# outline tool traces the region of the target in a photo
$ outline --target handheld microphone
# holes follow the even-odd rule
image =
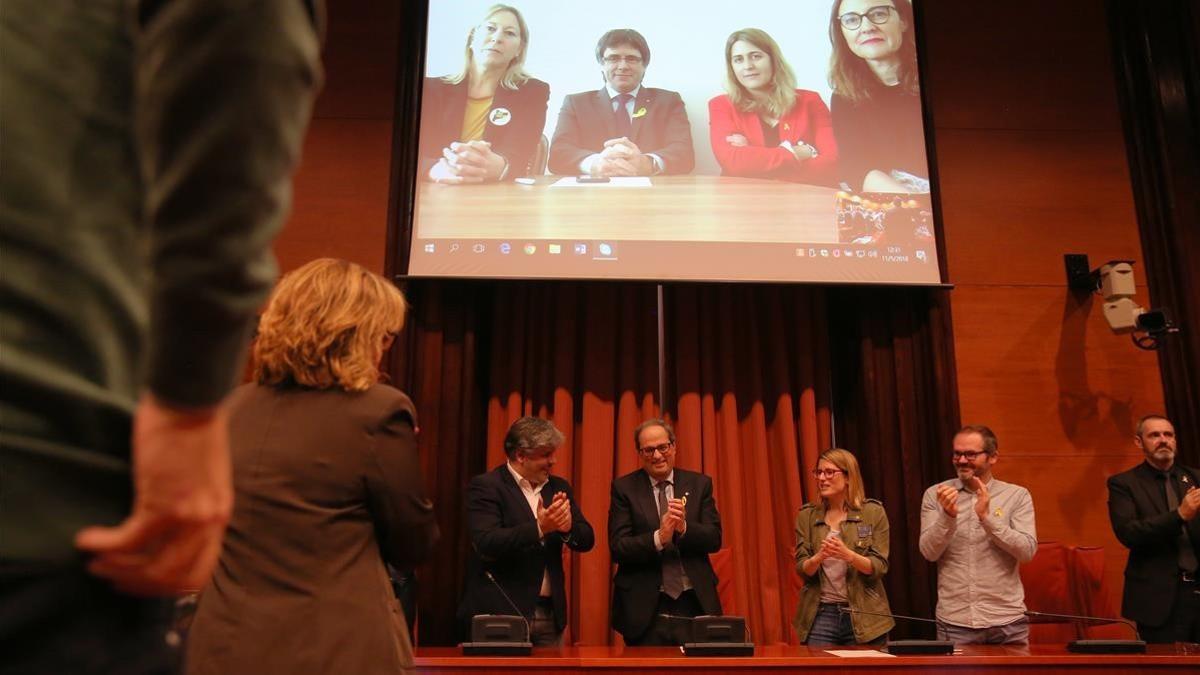
[[[894,654],[953,654],[953,642],[949,640],[916,640],[888,640],[886,647],[888,652]],[[846,614],[858,614],[885,617],[933,624],[944,633],[943,623],[937,619],[933,619],[888,613],[881,613],[858,610],[845,606],[839,606],[839,611]]]
[[[1068,651],[1083,653],[1145,653],[1147,644],[1141,639],[1135,623],[1122,617],[1099,617],[1041,612],[1035,611],[1024,611],[1025,616],[1035,619],[1040,618],[1067,619],[1075,621],[1085,621],[1099,623],[1120,623],[1129,627],[1134,636],[1134,640],[1077,639],[1067,643]]]

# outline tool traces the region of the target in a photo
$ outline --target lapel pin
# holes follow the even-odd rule
[[[632,118],[639,118],[645,116],[647,113],[647,108],[643,106],[639,108],[636,112],[633,113]]]
[[[510,122],[512,117],[511,112],[507,109],[502,107],[498,107],[491,110],[489,114],[489,121],[496,126],[505,126]]]

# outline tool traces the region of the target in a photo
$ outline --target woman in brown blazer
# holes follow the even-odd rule
[[[235,391],[230,410],[235,506],[216,573],[201,595],[188,640],[186,670],[190,675],[297,673],[396,673],[412,669],[412,649],[403,614],[390,585],[384,561],[404,570],[426,559],[438,535],[431,503],[424,497],[415,440],[416,414],[407,395],[378,381],[380,359],[402,326],[406,305],[402,294],[384,279],[352,263],[320,258],[283,277],[264,312],[253,349],[256,381]]]

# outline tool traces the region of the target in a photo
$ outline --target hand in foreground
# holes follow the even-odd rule
[[[112,582],[116,588],[126,593],[149,596],[179,594],[200,589],[207,582],[218,559],[224,530],[231,514],[233,499],[226,410],[221,406],[201,411],[182,411],[169,408],[148,393],[139,402],[134,419],[132,458],[135,496],[130,517],[114,527],[93,526],[78,532],[75,541],[77,548],[94,555],[87,570]]]
[[[958,517],[958,491],[952,487],[947,485],[938,487],[936,494],[939,503],[946,514],[953,518]]]

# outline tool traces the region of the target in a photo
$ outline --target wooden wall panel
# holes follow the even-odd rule
[[[1009,129],[1120,130],[1120,117],[1110,76],[1112,62],[1103,3],[1092,0],[1058,0],[1051,2],[1016,0],[1001,3],[963,2],[959,0],[925,0],[926,85],[933,96],[933,115],[938,128]]]
[[[998,433],[1002,458],[996,474],[1032,490],[1041,540],[1104,546],[1114,606],[1118,606],[1126,552],[1114,538],[1107,517],[1105,478],[1142,460],[1130,438],[1134,421],[1142,414],[1162,409],[1162,390],[1154,355],[1137,350],[1126,337],[1110,334],[1097,297],[1078,302],[1065,287],[1062,254],[1086,252],[1094,265],[1112,258],[1142,259],[1116,94],[1103,5],[1082,0],[1058,3],[1018,0],[1004,5],[926,1],[927,69],[931,94],[949,281],[955,284],[952,307],[962,421],[989,424]],[[1139,286],[1139,301],[1149,304],[1145,286]]]
[[[957,284],[1001,284],[1028,283],[1062,286],[1064,278],[1062,254],[1082,252],[1098,262],[1120,257],[1140,258],[1140,247],[1122,137],[1120,130],[1066,133],[1059,131],[954,129],[937,132],[938,161],[950,280]]]
[[[314,258],[326,256],[351,260],[378,272],[383,272],[390,166],[391,121],[317,118],[312,122],[300,168],[295,180],[293,212],[275,248],[282,269],[291,269]]]

